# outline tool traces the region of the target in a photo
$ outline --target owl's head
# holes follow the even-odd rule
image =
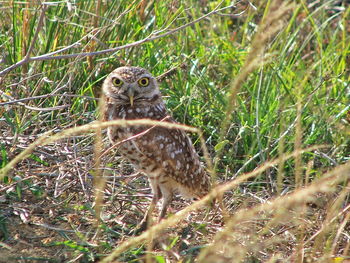
[[[105,80],[103,84],[103,92],[106,97],[111,98],[118,104],[126,105],[128,104],[132,106],[134,105],[150,103],[155,102],[162,98],[158,87],[156,79],[146,70],[142,68],[138,67],[119,67],[110,73]]]

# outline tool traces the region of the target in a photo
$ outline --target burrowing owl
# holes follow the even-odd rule
[[[170,129],[158,126],[153,127],[147,126],[135,126],[121,127],[112,126],[108,128],[108,137],[112,143],[122,142],[118,150],[122,156],[127,158],[137,169],[147,175],[153,194],[151,203],[142,223],[146,222],[158,201],[163,198],[161,210],[158,220],[160,220],[165,216],[167,208],[172,199],[173,194],[177,192],[186,197],[202,197],[208,193],[210,186],[210,180],[200,162],[194,147],[190,139],[182,129]],[[150,119],[169,122],[175,122],[166,109],[155,78],[145,69],[138,67],[119,67],[109,74],[103,84],[103,92],[105,99],[105,120],[125,119],[129,120],[136,119]]]

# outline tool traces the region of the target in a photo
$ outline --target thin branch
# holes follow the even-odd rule
[[[59,110],[64,109],[69,107],[69,105],[61,105],[53,107],[45,107],[47,108],[36,107],[25,105],[24,106],[24,107],[30,110],[37,111],[45,112]]]
[[[69,230],[65,229],[52,226],[49,225],[44,223],[36,223],[35,222],[31,223],[31,224],[45,228],[47,228],[47,229],[56,231],[61,232],[76,233],[76,231],[74,230]],[[85,233],[87,232],[83,232],[79,230],[80,233]]]
[[[53,97],[59,96],[60,97],[72,97],[84,99],[93,100],[98,101],[98,98],[90,97],[91,96],[86,96],[71,94],[48,94],[30,97],[19,99],[16,100],[12,97],[0,91],[0,94],[4,96],[8,99],[10,99],[10,101],[0,103],[0,107],[2,106],[14,104],[18,104],[22,106],[27,106],[21,102],[28,101],[39,99]]]
[[[188,66],[184,63],[182,63],[172,68],[158,76],[156,78],[158,82],[162,82],[163,80],[176,73],[180,69],[184,69]]]
[[[69,105],[61,105],[53,107],[42,108],[38,107],[29,106],[21,102],[23,101],[27,101],[41,98],[45,98],[55,96],[63,96],[65,95],[57,94],[49,94],[38,96],[37,96],[26,98],[16,100],[15,101],[13,97],[8,95],[4,92],[0,90],[0,95],[12,101],[1,103],[0,102],[0,106],[3,106],[11,104],[20,104],[18,105],[23,106],[26,108],[30,110],[39,111],[52,111],[62,109],[69,107]]]
[[[39,56],[31,58],[30,59],[30,60],[34,60],[36,57],[36,61],[37,60],[42,57],[42,58],[51,56],[54,57],[54,55],[55,55],[62,52],[75,47],[83,45],[80,42],[87,37],[85,36],[83,37],[81,37],[83,38],[70,45],[63,48],[46,54]]]
[[[152,36],[152,34],[148,37],[128,44],[113,48],[92,52],[87,52],[77,53],[62,55],[52,56],[52,53],[34,57],[26,57],[22,60],[1,71],[0,72],[0,76],[4,75],[10,71],[14,69],[30,62],[35,61],[66,59],[74,58],[78,57],[82,58],[88,56],[93,56],[106,54],[133,47],[162,38],[175,33],[197,23],[214,14],[216,14],[224,10],[234,7],[234,5],[230,5],[219,9],[219,4],[215,9],[199,18],[192,21],[179,27],[162,34]],[[68,48],[66,48],[59,51],[60,52]],[[55,54],[59,52],[55,51]]]

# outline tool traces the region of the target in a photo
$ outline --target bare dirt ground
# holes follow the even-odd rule
[[[95,262],[107,255],[120,244],[132,236],[132,231],[143,217],[151,198],[151,193],[146,177],[135,173],[129,164],[120,159],[114,151],[104,156],[101,172],[106,181],[103,193],[103,201],[101,221],[97,222],[95,210],[95,204],[93,148],[93,136],[87,135],[62,140],[54,144],[39,147],[34,151],[32,156],[18,164],[4,183],[0,184],[0,235],[4,242],[0,243],[0,262]],[[154,252],[163,255],[171,261],[185,260],[194,261],[200,250],[212,242],[225,226],[223,215],[229,217],[240,209],[246,209],[269,201],[273,196],[268,188],[254,193],[243,185],[234,191],[225,194],[224,199],[226,214],[222,212],[217,203],[211,208],[204,208],[191,214],[175,227],[167,229],[164,234],[156,239]],[[261,252],[258,260],[266,260],[271,256],[265,246],[271,241],[270,253],[278,251],[287,256],[295,252],[295,234],[299,232],[298,213],[291,211],[285,214],[285,222],[274,225],[265,226],[272,215],[262,213],[258,220],[249,220],[234,231],[237,235],[232,245],[243,245],[249,242],[258,242],[254,240],[255,233],[267,240],[261,240]],[[318,229],[328,222],[326,212],[336,199],[336,194],[318,196],[315,201],[307,205],[303,215],[307,214],[308,221],[300,217],[304,231],[309,234],[305,238],[309,245],[317,241]],[[18,143],[13,143],[14,138],[8,137],[5,142],[15,156],[36,138],[29,136],[25,138],[17,138]],[[139,246],[119,260],[123,262],[133,261],[142,262],[144,257]],[[169,216],[189,205],[191,201],[176,197],[168,213]],[[347,249],[346,236],[342,236],[336,249],[341,253]],[[344,233],[348,233],[349,229],[345,226]],[[107,142],[104,148],[109,148]],[[275,239],[280,240],[275,244]]]
[[[132,174],[133,169],[112,153],[107,156],[104,161],[104,176],[106,182],[100,226],[98,228],[94,209],[93,154],[92,138],[86,138],[74,138],[63,140],[52,145],[42,146],[35,150],[33,154],[41,159],[34,157],[24,160],[12,171],[7,183],[0,184],[1,236],[6,240],[0,247],[0,262],[14,261],[19,262],[64,262],[68,260],[79,261],[94,261],[131,236],[131,232],[141,219],[148,206],[152,195],[145,176],[138,174]],[[167,246],[169,241],[180,236],[181,242],[177,241],[178,252],[183,255],[197,253],[201,245],[208,241],[208,235],[213,235],[222,224],[221,214],[216,211],[208,213],[205,209],[197,213],[193,213],[174,229],[170,229],[163,241],[159,240],[159,246]],[[31,136],[27,138],[18,138],[22,143],[13,145],[10,137],[5,141],[15,155],[35,139]],[[169,214],[177,212],[188,205],[191,201],[176,197],[169,210]],[[99,251],[102,242],[106,242],[105,251]],[[205,223],[209,218],[211,225]]]

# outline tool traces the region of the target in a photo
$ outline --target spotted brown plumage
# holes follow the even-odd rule
[[[157,202],[163,197],[162,209],[159,216],[159,220],[165,216],[167,207],[171,201],[173,194],[177,192],[186,197],[195,197],[200,198],[207,194],[210,188],[210,180],[205,170],[200,163],[199,158],[191,141],[187,134],[182,129],[173,129],[157,126],[129,126],[125,127],[111,126],[108,130],[108,137],[112,143],[121,143],[118,150],[121,155],[126,158],[140,171],[147,175],[153,194],[152,202],[142,222],[146,222]],[[103,83],[103,89],[106,105],[104,114],[106,120],[129,119],[150,119],[167,122],[175,122],[166,109],[155,78],[147,70],[137,67],[120,67],[111,72]]]

